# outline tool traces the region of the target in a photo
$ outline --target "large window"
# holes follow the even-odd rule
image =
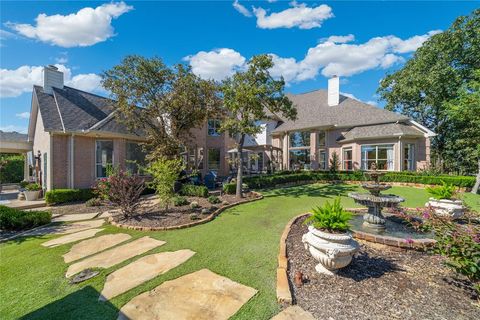
[[[215,119],[209,119],[208,122],[208,135],[211,136],[220,136],[220,131],[219,133],[220,126],[221,124],[219,120]]]
[[[96,178],[107,177],[107,169],[113,167],[113,141],[109,140],[96,140]]]
[[[303,169],[306,170],[310,169],[311,162],[310,161],[310,149],[299,149],[297,150],[290,150],[290,169],[293,170],[299,170]]]
[[[327,154],[326,150],[320,150],[319,153],[319,169],[322,170],[327,170]]]
[[[145,154],[142,149],[139,143],[133,142],[127,142],[126,145],[126,168],[128,172],[139,174],[142,172],[141,167],[145,165]]]
[[[363,170],[370,170],[372,163],[376,163],[378,170],[394,170],[394,151],[393,144],[388,144],[384,145],[370,145],[362,146],[362,164],[361,166]]]
[[[290,133],[289,137],[290,141],[290,148],[307,147],[311,146],[310,145],[310,132],[306,131],[302,132],[294,132]]]
[[[320,131],[318,134],[318,146],[323,147],[325,147],[326,143],[326,135],[325,131]]]
[[[415,148],[414,144],[407,144],[405,145],[404,146],[404,166],[403,170],[406,170],[411,171],[415,170],[414,163],[415,165]]]
[[[348,171],[354,170],[353,169],[353,153],[352,148],[344,148],[342,154],[343,155],[342,160],[342,169]]]
[[[208,169],[211,170],[216,171],[220,169],[220,149],[216,148],[211,148],[213,149],[208,149]]]

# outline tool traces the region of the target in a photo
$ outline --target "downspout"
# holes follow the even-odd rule
[[[53,188],[53,158],[54,160],[53,153],[53,149],[54,137],[53,139],[54,134],[50,133],[49,153],[49,157],[47,154],[48,167],[47,168],[47,175],[48,173],[46,184],[47,182],[47,191],[52,190]]]
[[[69,170],[70,174],[70,188],[74,189],[75,188],[74,177],[74,161],[75,157],[74,150],[74,135],[73,133],[70,137],[70,157],[69,162],[70,166]]]

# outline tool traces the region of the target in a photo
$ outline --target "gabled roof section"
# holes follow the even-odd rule
[[[337,141],[341,143],[353,141],[358,140],[363,140],[394,137],[420,137],[424,136],[424,133],[412,126],[407,124],[401,123],[389,123],[387,124],[383,124],[367,126],[361,126],[355,127],[350,130],[337,140]]]
[[[53,95],[50,95],[43,92],[43,88],[40,86],[34,86],[34,93],[37,98],[39,110],[41,114],[45,131],[63,131],[62,121],[61,121],[56,102]]]
[[[289,94],[287,95],[297,108],[297,121],[284,120],[273,132],[280,132],[307,129],[318,127],[354,127],[354,126],[395,122],[408,120],[408,117],[367,104],[357,100],[340,95],[340,103],[336,106],[328,106],[328,94],[327,90],[318,90],[302,94]]]

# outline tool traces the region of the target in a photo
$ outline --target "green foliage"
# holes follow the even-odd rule
[[[236,183],[227,183],[223,185],[223,192],[227,194],[235,194],[236,192]]]
[[[192,209],[196,209],[200,207],[197,201],[192,201],[190,204],[190,208]]]
[[[22,180],[19,184],[21,188],[25,188],[29,183],[28,181]]]
[[[174,185],[178,178],[180,172],[185,168],[181,159],[169,159],[165,157],[159,157],[156,161],[152,162],[148,168],[147,167],[147,172],[150,173],[153,179],[151,185],[156,191],[156,193],[167,209],[171,199],[175,196],[174,189]]]
[[[327,200],[323,207],[317,207],[312,209],[312,215],[305,220],[305,224],[312,224],[316,229],[323,230],[330,232],[344,232],[350,229],[349,221],[353,218],[353,214],[349,212],[344,210],[342,206],[340,196],[334,200],[333,205]]]
[[[79,201],[86,201],[94,197],[94,195],[91,189],[57,189],[51,190],[46,192],[45,196],[45,200],[47,204],[56,204],[72,202]]]
[[[25,211],[7,207],[0,205],[0,229],[5,230],[23,230],[32,228],[46,224],[51,223],[51,213],[47,211]]]
[[[101,199],[97,198],[92,198],[88,200],[85,203],[85,204],[87,207],[91,207],[102,206],[102,204],[103,204]]]
[[[191,221],[192,220],[198,220],[199,218],[198,214],[194,213],[191,213],[189,217]]]
[[[17,183],[21,181],[24,177],[24,155],[8,154],[0,154],[0,183]]]
[[[121,63],[102,74],[102,84],[104,88],[111,92],[113,98],[118,102],[113,105],[121,112],[117,113],[119,120],[125,123],[131,132],[138,133],[140,130],[147,140],[143,146],[149,160],[154,160],[160,157],[175,158],[180,154],[180,145],[188,145],[190,138],[189,132],[194,128],[201,127],[209,116],[215,115],[221,103],[217,85],[213,80],[204,80],[194,74],[190,67],[180,64],[169,67],[159,57],[149,58],[133,55],[124,58]]]
[[[340,160],[337,152],[335,150],[332,154],[332,156],[329,162],[330,162],[329,168],[331,173],[335,174],[336,173],[337,173],[340,167]]]
[[[30,183],[25,186],[25,189],[28,191],[38,191],[42,189],[40,185],[37,183]]]
[[[427,187],[426,189],[429,194],[434,198],[438,200],[443,199],[452,199],[456,192],[456,190],[455,186],[445,183],[447,182],[442,181],[442,185],[431,187]]]
[[[98,198],[104,200],[109,200],[110,187],[110,183],[109,178],[101,178],[96,180],[94,185],[92,189],[93,194]]]
[[[219,197],[212,195],[210,196],[209,196],[207,200],[208,200],[209,203],[213,204],[217,204],[221,202],[221,199],[220,201]]]
[[[208,197],[209,191],[208,193],[208,188],[205,186],[199,186],[191,184],[184,184],[181,189],[180,192],[181,195],[186,196],[202,197],[204,198]]]
[[[175,207],[176,206],[182,206],[190,204],[186,197],[180,196],[176,196],[174,197],[173,197],[172,201]]]

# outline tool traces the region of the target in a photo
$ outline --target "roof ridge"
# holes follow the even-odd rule
[[[89,95],[95,96],[100,98],[109,100],[114,101],[113,99],[93,93],[83,90],[68,86],[64,85],[65,88],[66,86],[66,88],[81,92],[85,93]]]
[[[66,131],[63,119],[58,102],[56,97],[55,90],[52,90],[53,96],[57,109],[60,119],[62,126],[63,132],[67,132]]]

